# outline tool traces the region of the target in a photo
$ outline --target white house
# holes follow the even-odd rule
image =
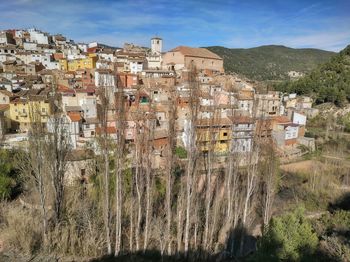
[[[253,137],[255,126],[253,119],[248,117],[243,117],[239,116],[241,117],[232,117],[232,146],[231,151],[235,153],[244,153],[251,152],[252,149]]]
[[[298,136],[298,132],[299,126],[295,124],[292,124],[285,127],[285,140],[294,139],[296,139]]]
[[[49,36],[48,34],[35,29],[29,29],[28,31],[30,35],[30,41],[35,43],[42,44],[49,44]]]
[[[83,52],[87,52],[88,45],[84,43],[78,43],[77,45],[80,51]]]
[[[47,125],[48,133],[61,132],[65,135],[64,136],[68,138],[68,142],[72,149],[76,149],[77,145],[77,141],[79,136],[80,130],[81,118],[78,113],[68,113],[67,115],[63,115],[59,118],[55,118],[51,117],[48,120]]]
[[[136,59],[134,60],[130,60],[130,69],[131,73],[135,74],[140,73],[143,71],[144,61]]]
[[[298,113],[294,111],[292,117],[292,121],[294,124],[305,125],[306,125],[306,123],[307,117],[305,115]]]

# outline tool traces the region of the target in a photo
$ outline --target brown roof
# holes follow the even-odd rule
[[[100,135],[102,132],[103,131],[105,130],[107,134],[116,134],[117,131],[115,127],[111,126],[109,126],[105,128],[97,127],[96,128],[95,127],[96,133]]]
[[[172,52],[179,52],[185,56],[196,57],[200,57],[213,59],[217,59],[222,60],[222,58],[209,50],[204,48],[196,48],[184,46],[179,46],[175,48],[169,51]]]
[[[0,111],[5,111],[9,108],[9,104],[0,104]]]
[[[96,69],[95,71],[103,74],[108,74],[112,73],[112,70],[108,69],[104,69],[98,68],[100,69]]]
[[[70,112],[66,115],[68,115],[72,122],[77,122],[81,120],[81,117],[80,113],[73,112]]]
[[[1,93],[7,96],[12,97],[13,95],[13,93],[7,90],[0,89],[0,93]]]
[[[233,123],[238,124],[238,123],[241,124],[245,124],[254,123],[254,121],[251,117],[243,116],[233,116],[235,117],[230,117],[230,119],[231,119]]]
[[[164,129],[162,130],[158,130],[154,131],[154,139],[159,139],[166,138],[168,137],[168,133],[166,129],[165,131]]]
[[[200,97],[204,99],[213,99],[213,97],[207,92],[201,92]]]
[[[205,127],[212,126],[230,126],[232,125],[231,121],[227,118],[213,119],[209,119],[209,118],[207,119],[201,119],[197,122],[197,126],[207,126]]]
[[[67,112],[73,112],[73,111],[77,112],[82,111],[82,107],[80,106],[66,106],[65,109]]]
[[[291,120],[286,116],[276,116],[272,118],[274,119],[273,120],[278,123],[283,124],[287,123],[291,123]]]
[[[99,123],[99,122],[98,118],[85,118],[85,122],[83,123],[88,124],[95,124]]]
[[[241,92],[237,95],[237,99],[240,100],[253,100],[254,98],[254,93],[252,92]]]

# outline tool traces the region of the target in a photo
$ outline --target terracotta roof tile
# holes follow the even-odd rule
[[[195,48],[184,46],[179,46],[175,48],[169,51],[172,52],[179,52],[185,56],[200,57],[213,59],[217,59],[222,60],[222,58],[209,50],[204,48]]]
[[[110,126],[106,128],[107,133],[110,134],[116,134],[116,128],[112,126]],[[101,134],[102,128],[100,127],[98,127],[95,129],[97,134]]]
[[[291,120],[286,116],[274,116],[273,119],[274,121],[281,124],[290,123],[291,123]]]
[[[68,115],[72,122],[77,122],[81,120],[82,119],[80,114],[75,112],[70,112],[66,115]]]
[[[231,119],[233,123],[238,123],[243,124],[248,123],[246,124],[250,123],[254,123],[254,122],[253,118],[246,116],[233,116],[235,117],[230,117],[230,119]]]

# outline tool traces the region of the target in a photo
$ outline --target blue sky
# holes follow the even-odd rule
[[[150,38],[155,35],[162,36],[165,51],[179,45],[200,46],[218,45],[235,48],[246,48],[271,44],[280,44],[297,48],[307,47],[338,51],[350,43],[350,0],[324,0],[320,1],[304,0],[259,0],[241,0],[237,1],[215,0],[210,1],[202,0],[149,0],[121,0],[55,0],[0,0],[0,29],[37,27],[42,30],[52,33],[61,33],[78,42],[85,42],[96,41],[115,46],[122,46],[125,41],[149,47]]]

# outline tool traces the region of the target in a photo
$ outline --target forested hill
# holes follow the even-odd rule
[[[224,67],[226,72],[234,72],[243,75],[252,80],[284,80],[288,79],[288,72],[293,71],[304,73],[308,73],[318,65],[327,61],[337,53],[316,49],[295,49],[277,45],[269,45],[254,48],[244,49],[233,49],[217,46],[206,47],[206,48],[222,57],[224,60]]]
[[[339,106],[341,106],[350,101],[350,45],[349,45],[338,54],[331,58],[331,60],[325,63],[320,65],[305,76],[296,81],[287,81],[279,84],[274,87],[278,90],[286,92],[295,92],[299,94],[304,94],[313,96],[318,104],[326,102],[332,102]]]

